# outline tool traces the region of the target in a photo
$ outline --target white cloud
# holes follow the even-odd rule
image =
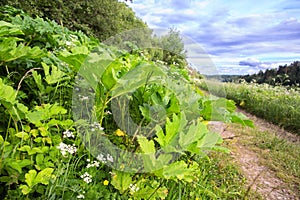
[[[164,28],[175,27],[185,35],[194,40],[195,45],[187,47],[189,55],[198,64],[207,63],[203,52],[207,52],[218,68],[224,72],[228,72],[232,71],[242,73],[272,67],[281,62],[290,63],[299,58],[300,48],[300,5],[299,1],[293,0],[281,0],[277,1],[261,0],[230,1],[212,0],[168,0],[164,1],[152,0],[135,0],[128,5],[152,28]],[[244,65],[240,66],[240,61],[247,61],[249,65],[252,63],[253,67]],[[260,58],[256,60],[253,58]]]

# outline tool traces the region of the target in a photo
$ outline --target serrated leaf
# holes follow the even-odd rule
[[[189,131],[188,129],[187,133],[180,132],[179,141],[180,146],[184,149],[186,149],[190,145],[196,142],[203,137],[204,137],[204,135],[208,133],[207,127],[202,123],[199,121],[198,121],[196,126],[194,123],[189,126]]]
[[[155,138],[155,139],[166,152],[176,151],[175,148],[175,147],[178,143],[177,139],[178,139],[179,134],[183,129],[185,126],[187,122],[187,121],[183,112],[180,117],[175,114],[173,114],[173,121],[172,121],[168,118],[167,117],[166,124],[166,133],[164,134],[163,130],[159,127],[157,125],[156,130],[157,131],[156,134],[157,138]]]
[[[209,149],[213,148],[216,144],[220,144],[222,142],[222,138],[219,133],[210,132],[206,134],[205,135],[202,139],[198,141],[197,146],[198,148],[205,149]]]
[[[50,67],[46,64],[42,62],[42,67],[44,68],[45,76],[45,80],[49,85],[53,84],[69,79],[69,78],[66,73],[65,73],[58,69],[59,68],[51,64],[51,74],[50,71]]]
[[[78,71],[83,64],[85,60],[90,52],[89,53],[88,47],[84,46],[77,46],[72,48],[71,47],[71,52],[67,51],[68,50],[61,51],[59,55],[58,56],[61,60],[67,63],[72,67],[74,71]]]
[[[40,91],[40,92],[44,92],[45,89],[43,83],[42,84],[42,79],[41,75],[36,72],[38,71],[33,71],[32,73],[33,79],[34,77],[35,82],[37,85]]]
[[[140,146],[143,152],[143,153],[150,154],[154,154],[155,152],[155,146],[153,141],[151,140],[149,140],[145,137],[141,136],[140,135],[137,139]]]
[[[154,83],[158,81],[162,81],[166,75],[162,69],[155,65],[152,65],[148,63],[142,63],[132,69],[118,80],[116,84],[113,86],[112,91],[112,98],[115,98],[124,94],[129,93],[134,91],[140,87],[144,86],[145,84]]]
[[[163,170],[163,176],[167,179],[172,179],[177,180],[175,179],[184,180],[188,182],[191,182],[192,180],[193,174],[195,169],[193,168],[189,168],[187,164],[183,161],[178,161],[164,167]]]

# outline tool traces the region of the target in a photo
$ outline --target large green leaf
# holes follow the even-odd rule
[[[181,132],[180,133],[179,138],[179,142],[180,146],[184,149],[188,148],[191,144],[198,142],[198,140],[204,137],[206,133],[207,135],[208,133],[208,131],[206,125],[205,125],[199,121],[198,121],[196,125],[194,123],[190,125],[188,130],[187,133]]]
[[[23,33],[19,26],[3,21],[0,21],[0,37],[6,36],[23,35]]]
[[[117,171],[113,171],[113,174],[115,174],[112,178],[111,184],[118,190],[122,193],[120,194],[124,193],[125,190],[127,190],[132,182],[132,179],[131,174],[125,172]]]
[[[69,65],[73,70],[77,72],[83,64],[85,60],[90,52],[87,46],[76,46],[72,48],[71,49],[70,51],[66,50],[62,51],[58,56],[61,60],[69,64]]]
[[[8,62],[19,59],[29,59],[33,60],[38,59],[46,55],[45,54],[39,47],[33,47],[33,48],[26,46],[23,43],[19,44],[16,43],[22,40],[18,38],[9,37],[11,38],[4,38],[0,44],[0,61],[4,62]]]
[[[160,126],[157,126],[156,129],[156,135],[157,137],[155,139],[160,145],[164,150],[165,152],[169,152],[176,151],[175,147],[178,145],[178,137],[180,132],[183,131],[183,130],[187,123],[184,113],[182,113],[181,116],[176,116],[178,115],[173,114],[173,121],[172,121],[168,118],[167,117],[166,126],[166,132],[164,133]]]
[[[189,166],[183,161],[178,161],[164,167],[163,170],[163,177],[167,179],[182,180],[184,180],[188,182],[192,182],[193,180],[193,173],[195,173],[196,167],[197,166]]]
[[[150,64],[146,62],[142,62],[119,79],[118,80],[112,89],[112,97],[115,98],[124,94],[126,94],[134,91],[138,89],[138,88],[150,83],[155,83],[162,82],[162,81],[166,76],[166,75],[163,70],[159,67],[153,64]]]
[[[154,170],[156,158],[155,157],[155,145],[153,140],[149,140],[145,137],[141,136],[140,135],[137,139],[143,153],[142,156],[144,164],[144,167],[146,171],[150,171]]]
[[[41,125],[41,121],[48,120],[53,117],[60,114],[64,114],[67,113],[67,110],[57,104],[45,104],[41,106],[36,106],[34,111],[32,111],[27,114],[27,118],[29,121],[30,122],[37,125]]]
[[[27,159],[19,160],[8,159],[7,161],[6,159],[6,165],[16,170],[21,174],[22,172],[22,168],[30,165],[31,163],[31,161]]]
[[[30,188],[32,188],[35,184],[35,178],[37,174],[37,171],[35,170],[30,170],[29,172],[25,174],[25,181]]]
[[[3,82],[1,78],[0,79],[0,103],[4,104],[6,103],[10,103],[12,105],[16,103],[16,99],[17,93],[13,88],[14,87],[9,86],[4,83]]]

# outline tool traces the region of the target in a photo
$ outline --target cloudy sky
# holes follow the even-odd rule
[[[300,60],[300,0],[205,0],[133,0],[133,3],[127,3],[133,9],[140,18],[148,24],[150,28],[159,29],[175,28],[180,31],[186,43],[186,47],[188,51],[189,62],[202,73],[207,74],[251,74],[269,68],[273,68],[283,64],[288,64],[296,60]]]

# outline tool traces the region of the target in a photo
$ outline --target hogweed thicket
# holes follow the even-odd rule
[[[172,198],[174,185],[197,185],[197,175],[202,166],[202,159],[208,150],[227,151],[219,145],[222,141],[219,135],[208,131],[204,121],[213,120],[231,121],[246,124],[251,123],[235,112],[234,102],[223,99],[210,99],[204,96],[190,82],[188,78],[177,79],[183,74],[187,74],[185,70],[159,62],[152,61],[146,50],[136,49],[130,52],[107,46],[92,38],[86,36],[80,32],[73,32],[55,23],[38,17],[34,19],[20,11],[10,7],[1,8],[0,19],[0,62],[1,66],[0,87],[0,134],[0,149],[1,157],[0,166],[1,198],[8,199],[16,198],[21,199],[35,198],[40,199],[114,199],[161,199]],[[191,191],[186,197],[196,198],[199,194]]]

